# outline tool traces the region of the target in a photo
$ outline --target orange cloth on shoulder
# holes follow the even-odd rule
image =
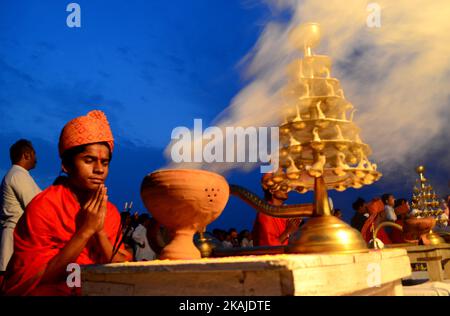
[[[382,218],[384,215],[384,205],[381,199],[377,198],[368,203],[367,208],[369,212],[370,216],[369,217],[364,224],[361,230],[361,233],[365,241],[368,242],[372,239],[373,233],[371,229],[373,223],[375,230],[378,224],[380,215]],[[392,242],[389,236],[385,230],[381,228],[378,233],[377,238],[381,240],[385,244],[391,244]]]
[[[70,272],[57,283],[53,284],[41,284],[41,279],[49,262],[66,246],[76,232],[80,219],[80,205],[68,187],[63,184],[51,186],[35,197],[30,203],[17,225],[14,235],[14,254],[6,272],[2,292],[7,295],[77,295],[81,294],[81,288],[69,288],[66,283],[66,279]],[[108,202],[104,225],[104,231],[113,246],[117,235],[121,233],[120,228],[120,215],[117,209],[112,203]],[[80,265],[102,263],[97,245],[91,240],[79,255],[75,262]],[[121,249],[125,249],[122,244]]]
[[[114,146],[114,140],[110,126],[105,114],[99,110],[92,110],[87,115],[78,117],[68,122],[64,127],[61,133],[59,141],[59,155],[61,156],[68,149],[79,146],[93,143],[104,142],[108,143],[112,153]]]
[[[288,245],[288,238],[281,244],[279,240],[279,236],[286,230],[287,224],[288,219],[282,218],[278,218],[274,217],[258,212],[254,225],[252,233],[254,245],[257,246],[273,246]]]

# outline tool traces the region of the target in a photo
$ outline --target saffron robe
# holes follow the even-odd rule
[[[287,224],[288,219],[284,218],[278,218],[274,217],[258,212],[254,225],[252,234],[254,243],[254,246],[274,246],[287,245],[289,240],[288,238],[282,243],[280,243],[279,238],[282,233],[286,230]]]
[[[381,199],[376,198],[369,202],[367,206],[370,216],[365,222],[361,230],[361,233],[365,241],[368,242],[373,238],[373,233],[371,229],[373,223],[375,230],[379,224],[384,220],[384,205]],[[379,231],[377,237],[379,239],[385,244],[391,244],[392,242],[389,237],[383,226]]]
[[[80,205],[71,190],[63,184],[51,186],[36,196],[26,209],[24,214],[18,222],[14,235],[14,254],[6,272],[2,292],[7,295],[81,295],[81,288],[69,288],[66,282],[66,277],[73,271],[67,272],[66,276],[54,284],[41,284],[42,277],[49,262],[66,246],[81,224],[81,218]],[[113,246],[118,234],[121,234],[120,227],[120,215],[116,207],[108,201],[103,229]],[[102,263],[102,252],[93,237],[79,255],[75,262],[80,265]],[[124,249],[122,244],[121,249]]]

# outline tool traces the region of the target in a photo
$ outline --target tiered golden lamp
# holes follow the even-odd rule
[[[414,186],[411,206],[412,210],[411,215],[416,218],[434,218],[436,223],[443,223],[448,220],[444,217],[444,210],[440,209],[440,204],[436,194],[433,188],[424,175],[425,170],[425,166],[418,166],[415,171],[419,174],[419,179],[416,180],[416,186]],[[430,244],[438,244],[445,243],[445,240],[437,234],[433,232],[431,226],[430,232],[426,236],[427,240],[429,240]]]
[[[331,76],[331,61],[328,56],[314,55],[311,50],[320,40],[320,29],[318,24],[310,23],[293,30],[291,34],[292,43],[304,51],[304,58],[296,60],[288,66],[288,80],[283,92],[285,121],[280,127],[279,169],[271,177],[266,179],[265,184],[273,192],[280,190],[285,192],[294,191],[304,193],[310,190],[315,190],[315,205],[314,216],[303,226],[299,240],[287,248],[288,252],[314,253],[319,252],[339,252],[346,253],[366,251],[367,247],[359,232],[342,221],[331,215],[327,192],[328,188],[343,191],[349,188],[360,188],[376,181],[382,176],[375,165],[366,158],[372,153],[369,146],[360,139],[358,127],[353,123],[354,106],[345,97],[339,81]]]

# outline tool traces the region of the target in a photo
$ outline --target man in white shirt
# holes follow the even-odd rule
[[[29,173],[29,170],[35,168],[37,161],[35,151],[30,141],[23,139],[19,140],[10,147],[10,156],[12,167],[4,177],[1,184],[0,207],[0,277],[4,274],[8,263],[13,253],[14,245],[13,233],[16,225],[30,201],[41,191]]]
[[[397,217],[394,209],[395,201],[393,194],[389,193],[385,193],[387,194],[383,194],[381,198],[385,206],[385,210],[384,208],[385,214],[385,220],[388,221],[395,222],[397,219]]]
[[[134,240],[135,244],[135,261],[148,261],[156,259],[156,255],[152,248],[150,247],[147,236],[147,226],[149,225],[150,221],[148,214],[140,214],[138,221],[138,225],[135,229],[132,235],[132,239]]]

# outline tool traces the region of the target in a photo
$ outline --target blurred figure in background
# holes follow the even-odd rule
[[[132,226],[131,213],[128,211],[126,211],[121,213],[122,231],[123,241],[125,249],[132,254],[134,254],[134,242],[132,238],[132,235],[134,231],[134,227]]]
[[[394,211],[398,220],[402,220],[406,219],[411,209],[410,208],[409,202],[404,198],[400,198],[396,200],[394,206]]]
[[[0,202],[0,281],[12,256],[14,249],[14,230],[25,209],[32,199],[41,191],[29,173],[30,170],[34,169],[37,163],[36,154],[31,142],[24,139],[20,139],[10,147],[10,158],[12,166],[2,180]]]
[[[232,247],[238,247],[240,246],[238,238],[238,233],[236,229],[234,228],[230,228],[228,232],[228,233],[230,236],[230,242],[232,243]]]
[[[395,223],[403,227],[404,223],[404,220],[406,220],[408,215],[410,212],[410,207],[409,203],[406,199],[402,198],[400,198],[395,201],[394,208],[395,213],[397,217],[397,219]],[[390,238],[393,243],[404,243],[406,242],[403,237],[403,232],[397,228],[393,228],[392,232],[390,234]]]
[[[249,247],[253,247],[253,242],[251,234],[249,230],[243,230],[239,235],[239,237],[240,247],[245,248]]]
[[[224,240],[222,242],[222,247],[225,248],[233,248],[232,237],[230,233],[224,232],[225,236]]]
[[[147,236],[150,246],[155,253],[159,255],[165,246],[171,242],[172,238],[171,234],[168,229],[163,226],[153,217],[151,217],[149,224],[147,227]]]
[[[385,220],[389,221],[394,222],[398,219],[397,218],[394,208],[395,204],[395,197],[390,193],[386,193],[382,195],[381,199],[385,206],[384,208],[385,216]]]
[[[361,231],[366,221],[369,217],[369,213],[367,209],[366,201],[360,197],[355,201],[353,202],[352,207],[354,209],[355,213],[351,220],[351,226],[359,231]]]
[[[289,237],[297,231],[302,220],[301,218],[278,218],[267,215],[261,212],[258,212],[254,224],[252,234],[255,246],[274,246],[287,245],[289,241]],[[288,194],[282,191],[278,191],[272,194],[268,188],[264,184],[265,177],[270,177],[271,173],[266,173],[263,177],[261,182],[263,187],[264,197],[267,202],[272,205],[279,206],[283,205],[285,200],[288,198]]]
[[[337,217],[337,218],[342,220],[343,216],[342,211],[339,209],[335,209],[333,215]]]
[[[150,216],[147,214],[141,214],[138,219],[138,225],[135,229],[132,235],[132,239],[134,240],[135,246],[135,261],[148,261],[156,259],[156,254],[150,246],[147,236],[147,228],[150,224]]]

